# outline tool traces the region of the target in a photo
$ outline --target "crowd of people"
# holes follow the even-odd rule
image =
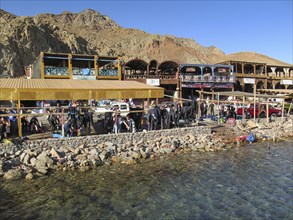
[[[164,102],[158,105],[152,104],[145,109],[139,109],[142,111],[131,112],[124,118],[119,109],[112,109],[112,112],[105,112],[102,118],[96,118],[98,123],[94,124],[94,113],[93,108],[96,103],[92,102],[73,101],[69,103],[67,107],[62,107],[60,102],[56,102],[56,106],[45,109],[46,119],[49,125],[46,129],[36,116],[29,117],[25,115],[21,117],[21,123],[23,132],[32,133],[38,133],[47,130],[52,132],[61,134],[62,129],[64,131],[63,136],[70,137],[91,134],[92,129],[96,130],[96,126],[102,127],[106,133],[114,133],[129,132],[134,133],[144,129],[149,130],[167,129],[184,125],[188,125],[192,122],[201,121],[205,118],[209,118],[215,121],[219,118],[221,122],[226,122],[230,119],[236,120],[237,116],[234,106],[222,104],[223,105],[217,106],[214,101],[194,99],[187,101]],[[18,128],[17,117],[12,114],[17,114],[15,109],[8,110],[0,110],[0,128],[1,139],[10,137],[18,134]],[[219,110],[216,116],[215,110]],[[245,111],[246,117],[250,117]],[[134,104],[129,102],[132,107]],[[6,117],[1,115],[6,114]]]
[[[0,141],[13,135],[17,134],[17,117],[12,115],[17,113],[16,112],[14,109],[0,109]],[[7,116],[8,115],[10,116]]]

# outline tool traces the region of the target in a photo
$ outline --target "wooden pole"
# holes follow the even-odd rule
[[[258,112],[257,117],[260,118],[260,115],[261,111],[260,113],[261,108],[260,97],[258,97],[257,101],[258,101],[257,105],[258,103]]]
[[[254,81],[254,124],[256,121],[256,84]]]
[[[118,132],[118,125],[117,118],[118,120],[117,113],[117,109],[115,109],[115,134],[119,133]]]
[[[22,127],[21,122],[20,107],[20,99],[18,96],[17,110],[18,114],[17,118],[19,119],[17,119],[18,125],[18,133],[19,137],[22,137]]]
[[[245,111],[245,96],[243,96],[243,101],[242,114],[242,119],[244,119]]]
[[[219,93],[218,91],[218,121],[217,119],[219,125],[220,113],[220,103],[219,105],[220,101],[219,103],[220,98]]]
[[[199,92],[199,99],[198,100],[200,101],[197,101],[197,110],[198,108],[197,115],[197,125],[199,121],[199,111],[201,111],[200,107],[201,99],[201,91],[197,91]]]
[[[292,104],[292,103],[291,101],[287,114],[288,117],[289,115],[291,110]]]
[[[64,133],[64,107],[62,107],[62,117],[61,115],[62,119],[61,117],[62,129],[62,136],[63,138],[65,134]]]
[[[284,97],[282,100],[282,124],[284,120]]]
[[[269,122],[269,104],[268,99],[267,97],[266,108],[266,120],[268,124]]]

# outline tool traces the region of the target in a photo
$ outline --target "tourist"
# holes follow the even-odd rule
[[[224,118],[226,115],[224,108],[224,106],[222,105],[220,105],[219,113],[219,117],[222,118]]]
[[[50,127],[52,131],[57,130],[60,128],[60,122],[56,115],[49,109],[47,109],[46,112],[48,115],[47,114],[47,119],[50,125]]]
[[[9,118],[11,127],[11,134],[13,135],[17,134],[18,128],[18,123],[17,125],[18,121],[17,123],[17,117],[12,114],[16,114],[17,113],[16,110],[12,109],[10,111],[11,116],[10,114]]]
[[[266,110],[265,105],[261,105],[260,108],[259,112],[258,113],[258,117],[260,118],[264,118],[266,114]]]
[[[37,118],[35,116],[33,117],[32,117],[29,123],[29,127],[31,132],[33,133],[34,131],[38,133],[39,132],[41,131],[41,127],[39,122]]]
[[[30,131],[29,122],[27,118],[27,116],[22,116],[21,119],[21,124],[24,131],[24,129],[25,127],[27,131]]]
[[[5,138],[9,137],[11,130],[11,126],[10,121],[7,117],[3,117],[3,123],[5,128],[4,132],[4,136]]]
[[[89,132],[91,130],[91,126],[95,127],[94,126],[94,120],[93,119],[94,113],[92,109],[90,109],[87,113],[88,122],[88,126]]]
[[[255,141],[255,137],[252,131],[249,129],[249,134],[246,138],[246,142],[247,141],[250,143],[248,144],[253,144],[251,143]]]
[[[135,133],[136,131],[135,123],[133,119],[131,118],[129,114],[126,116],[126,121],[123,121],[123,122],[125,125],[128,131],[132,132],[130,133]]]
[[[57,106],[55,110],[55,113],[57,113],[57,118],[60,119],[61,117],[62,110],[61,103],[60,101],[57,101]]]
[[[210,112],[210,113],[212,116],[215,115],[214,110],[214,105],[213,101],[212,101],[209,106]]]
[[[64,132],[66,137],[72,137],[73,135],[72,127],[71,122],[71,120],[69,119],[67,119],[64,125]]]
[[[4,139],[5,127],[7,125],[4,124],[3,117],[0,117],[0,142]]]
[[[114,133],[121,133],[121,126],[123,122],[123,121],[120,110],[117,111],[115,108],[114,113],[115,111],[115,116],[113,118],[114,123],[113,130]]]

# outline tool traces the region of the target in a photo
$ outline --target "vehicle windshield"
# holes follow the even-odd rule
[[[127,105],[121,105],[120,108],[122,110],[127,110]]]

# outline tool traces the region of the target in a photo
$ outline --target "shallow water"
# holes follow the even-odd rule
[[[271,153],[268,149],[268,143],[254,144],[214,154],[196,152],[166,157],[162,159],[148,161],[133,166],[119,165],[98,167],[97,169],[85,173],[77,172],[61,172],[52,174],[48,177],[44,177],[31,181],[24,180],[16,181],[1,181],[1,190],[0,219],[7,219],[293,219],[293,148],[292,143],[285,142],[271,144]]]

